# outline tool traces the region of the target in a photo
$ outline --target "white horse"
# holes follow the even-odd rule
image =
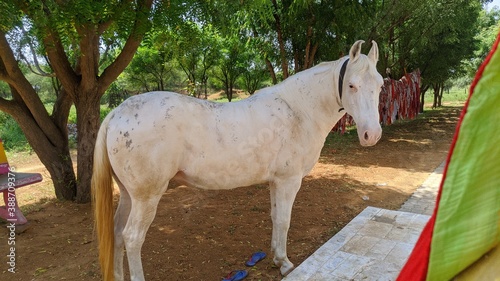
[[[324,63],[294,75],[277,85],[263,89],[258,93],[242,101],[230,103],[215,103],[169,92],[152,92],[131,97],[110,113],[104,120],[98,133],[95,151],[92,184],[101,269],[105,280],[124,280],[123,262],[125,246],[132,280],[145,280],[141,259],[141,249],[148,229],[154,218],[160,198],[165,192],[171,179],[178,180],[188,185],[206,189],[227,189],[269,182],[271,197],[271,214],[273,226],[271,247],[274,252],[274,262],[280,268],[281,274],[285,275],[294,267],[287,257],[286,244],[293,202],[303,179],[311,170],[319,158],[326,137],[338,120],[347,112],[355,118],[360,143],[364,146],[375,145],[380,138],[382,131],[379,122],[378,102],[383,79],[376,69],[378,58],[378,47],[374,41],[368,56],[361,54],[361,46],[364,41],[359,40],[351,47],[349,55],[337,61]],[[113,177],[120,189],[120,201],[113,220],[112,181]]]

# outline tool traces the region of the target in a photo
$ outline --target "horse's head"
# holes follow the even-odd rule
[[[367,56],[361,53],[361,45],[365,42],[359,39],[351,48],[349,55],[349,60],[345,69],[345,75],[343,79],[341,98],[341,102],[347,113],[353,117],[356,123],[359,140],[361,145],[366,146],[371,146],[376,144],[381,137],[382,131],[379,120],[379,96],[383,82],[382,76],[377,72],[376,65],[379,53],[377,43],[372,40],[372,47]]]

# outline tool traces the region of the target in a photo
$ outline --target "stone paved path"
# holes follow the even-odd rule
[[[431,216],[434,210],[437,193],[440,185],[443,174],[445,162],[438,166],[435,170],[401,207],[400,211],[416,213],[421,214],[425,214]]]
[[[398,211],[387,210],[373,207],[368,207],[287,276],[282,281],[330,281],[361,280],[384,280],[391,281],[396,279],[413,248],[423,228],[429,219],[434,209],[437,192],[441,181],[444,167],[444,161],[427,179],[402,206]]]

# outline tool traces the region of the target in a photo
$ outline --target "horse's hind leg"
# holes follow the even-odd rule
[[[132,203],[130,215],[123,231],[123,237],[125,244],[130,272],[130,276],[131,280],[144,280],[144,276],[141,258],[141,249],[145,239],[146,233],[152,222],[155,216],[159,201],[166,188],[161,188],[161,191],[156,194],[151,194],[147,196],[143,193],[140,198],[135,197],[131,194]]]
[[[301,177],[292,177],[294,178],[281,179],[277,179],[270,183],[271,200],[272,208],[271,213],[273,225],[272,236],[272,248],[274,251],[274,263],[280,267],[280,271],[282,275],[286,275],[292,270],[294,266],[289,260],[287,256],[286,246],[287,242],[287,237],[290,224],[292,207],[297,193],[300,188],[301,182]]]
[[[115,240],[114,249],[114,274],[115,280],[120,281],[124,280],[123,264],[124,254],[124,248],[123,231],[130,213],[131,205],[131,200],[130,196],[128,192],[120,181],[116,180],[120,188],[120,198],[118,206],[114,218],[114,242]]]

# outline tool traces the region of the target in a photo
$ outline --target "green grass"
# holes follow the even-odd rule
[[[445,90],[443,94],[442,102],[445,103],[449,103],[464,102],[467,100],[469,93],[469,89],[467,88],[456,88],[454,87],[449,90]],[[425,102],[426,104],[431,103],[432,105],[434,97],[433,92],[433,91],[434,90],[430,89],[426,92],[425,97]]]
[[[445,101],[457,101],[464,102],[468,99],[469,93],[469,89],[467,88],[460,89],[458,88],[452,88],[449,92],[448,94],[445,90],[445,92],[443,95],[443,99],[445,99]]]
[[[218,102],[222,103],[229,102],[227,98],[228,97],[223,97],[216,99],[215,99],[211,101]],[[231,102],[235,102],[243,99],[240,98],[238,97],[233,97],[231,101]]]
[[[6,151],[13,152],[20,152],[25,151],[31,153],[32,149],[19,125],[17,123],[11,116],[5,113],[0,111],[0,137],[3,141],[4,146]],[[68,122],[70,124],[76,124],[77,121],[76,108],[72,106],[69,113]],[[105,117],[112,109],[105,105],[101,105],[100,118],[102,122]],[[76,147],[76,140],[70,140],[70,147]],[[49,110],[53,107],[51,103],[45,105]]]

